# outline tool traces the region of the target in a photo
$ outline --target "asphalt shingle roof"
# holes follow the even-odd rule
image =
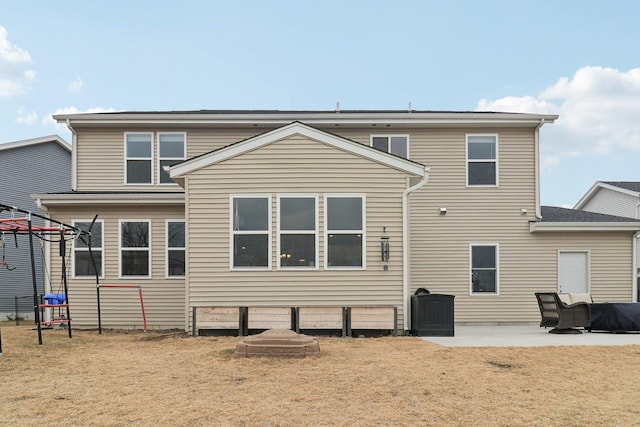
[[[640,193],[640,182],[626,181],[603,181],[603,183],[624,189]]]
[[[631,218],[609,215],[559,207],[547,206],[541,206],[542,222],[559,222],[590,223],[605,222],[609,223],[622,222],[640,222],[639,220]]]

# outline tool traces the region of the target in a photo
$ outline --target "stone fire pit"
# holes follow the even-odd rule
[[[285,329],[271,329],[256,335],[246,337],[241,341],[236,344],[235,357],[256,357],[271,356],[282,357],[303,358],[309,356],[320,357],[320,352],[319,341],[317,337],[313,337],[297,333],[291,330]]]

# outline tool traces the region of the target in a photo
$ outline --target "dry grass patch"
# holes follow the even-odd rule
[[[640,347],[446,348],[415,338],[384,338],[366,339],[320,338],[322,357],[303,359],[235,359],[233,352],[239,337],[192,337],[180,332],[125,333],[109,331],[100,336],[94,331],[75,331],[71,341],[63,330],[44,331],[44,346],[38,348],[36,333],[29,327],[2,327],[4,356],[0,357],[1,388],[0,425],[245,425],[493,425],[502,426],[525,425],[639,425],[640,374],[635,367],[640,360]]]

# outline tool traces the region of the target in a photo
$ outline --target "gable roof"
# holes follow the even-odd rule
[[[640,198],[640,182],[632,181],[597,181],[579,201],[574,207],[574,209],[582,209],[600,189],[607,189],[632,196]]]
[[[47,136],[30,139],[16,141],[0,144],[0,151],[30,146],[51,142],[55,142],[71,154],[72,146],[58,135],[51,135]]]
[[[631,218],[590,212],[573,209],[549,206],[541,206],[542,219],[539,221],[531,221],[530,226],[530,232],[541,231],[640,231],[640,220]]]
[[[171,179],[182,178],[187,174],[203,168],[249,152],[296,134],[312,139],[336,148],[418,177],[424,177],[430,169],[416,162],[393,155],[359,143],[312,127],[299,122],[294,122],[287,125],[241,141],[187,160],[169,168]]]

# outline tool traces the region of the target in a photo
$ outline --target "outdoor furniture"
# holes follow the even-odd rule
[[[574,328],[589,328],[591,321],[589,305],[587,302],[578,302],[570,304],[563,302],[557,292],[549,292],[547,293],[535,293],[541,315],[540,327],[553,327],[548,333],[581,333],[581,331]]]
[[[590,307],[591,323],[587,330],[598,330],[614,332],[640,331],[640,303],[592,303]]]

